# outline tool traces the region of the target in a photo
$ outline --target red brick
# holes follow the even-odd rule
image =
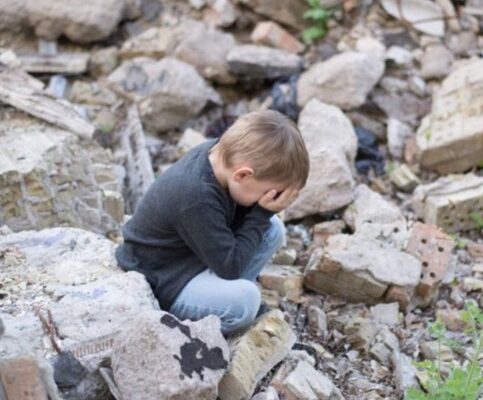
[[[259,44],[263,44],[274,47],[294,53],[298,53],[304,50],[304,45],[288,32],[273,21],[267,21],[258,23],[251,35],[252,41]]]
[[[419,259],[422,264],[422,272],[420,282],[416,289],[416,293],[423,298],[427,298],[435,291],[445,274],[454,245],[453,239],[435,226],[421,223],[416,223],[413,228],[412,233],[407,246],[406,251]]]

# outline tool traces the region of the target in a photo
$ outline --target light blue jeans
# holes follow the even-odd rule
[[[255,282],[259,273],[272,256],[285,242],[286,233],[284,223],[275,215],[270,218],[271,225],[264,235],[263,239],[255,255],[246,269],[243,278],[231,280],[221,279],[209,268],[197,275],[187,284],[176,298],[169,311],[180,319],[199,320],[210,314],[219,316],[221,320],[221,329],[223,334],[228,335],[248,326],[255,318],[261,302],[261,294]]]

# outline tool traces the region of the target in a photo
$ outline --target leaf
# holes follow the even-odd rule
[[[314,40],[324,36],[326,32],[326,30],[320,27],[314,26],[303,31],[302,36],[303,40],[307,43],[312,43]]]

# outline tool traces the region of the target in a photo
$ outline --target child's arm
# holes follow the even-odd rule
[[[241,277],[243,269],[248,266],[263,238],[264,234],[270,225],[270,217],[275,213],[256,204],[245,216],[243,223],[234,233],[227,224],[225,212],[222,206],[215,203],[200,203],[184,210],[177,216],[177,232],[197,256],[222,279],[237,279]]]

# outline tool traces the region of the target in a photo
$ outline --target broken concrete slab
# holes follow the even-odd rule
[[[302,59],[298,56],[285,50],[281,50],[259,45],[237,45],[227,55],[227,60],[231,71],[236,74],[246,76],[250,78],[261,78],[272,79],[291,75],[300,71],[302,67]]]
[[[63,35],[74,42],[87,43],[105,39],[113,32],[128,10],[129,1],[107,0],[101,0],[91,1],[87,4],[81,0],[58,3],[50,0],[21,0],[16,2],[14,8],[9,0],[1,0],[0,9],[9,11],[0,15],[0,27],[4,29],[16,30],[21,26],[33,29],[37,36],[45,39],[54,40]]]
[[[102,148],[95,142],[80,141],[78,137],[70,132],[27,117],[21,112],[4,112],[0,122],[0,199],[0,223],[8,225],[12,230],[39,229],[60,225],[66,225],[86,228],[101,233],[106,233],[118,228],[122,220],[124,207],[121,193],[121,171],[111,163],[112,157],[110,151]],[[110,191],[118,192],[119,196],[111,196]]]
[[[393,184],[398,188],[403,191],[408,192],[412,192],[421,182],[419,178],[412,171],[407,164],[401,164],[394,168],[389,174],[390,179]]]
[[[419,259],[423,267],[420,282],[417,287],[416,293],[427,300],[436,290],[446,273],[449,264],[452,251],[454,247],[454,240],[435,226],[424,224],[417,222],[413,227],[406,251]]]
[[[182,399],[193,400],[214,400],[218,393],[218,384],[229,364],[229,348],[220,330],[221,322],[217,316],[209,316],[195,322],[189,320],[181,321],[171,314],[161,311],[151,311],[142,314],[128,322],[113,342],[112,359],[112,367],[115,380],[122,398],[134,400],[153,400],[162,398],[168,400]]]
[[[316,369],[306,361],[299,361],[294,368],[286,367],[284,371],[277,374],[271,384],[278,389],[284,396],[288,400],[302,399],[307,400],[341,400],[343,397],[328,376]]]
[[[334,56],[324,61],[319,62],[311,66],[307,71],[303,72],[297,84],[297,101],[299,106],[303,107],[313,98],[317,99],[323,102],[331,104],[346,110],[356,108],[362,105],[366,100],[368,94],[380,79],[384,72],[384,56],[370,53],[349,51]]]
[[[230,342],[231,355],[231,366],[219,384],[219,396],[221,400],[236,400],[247,399],[252,396],[258,382],[279,362],[283,359],[292,347],[296,340],[296,336],[289,325],[284,319],[283,313],[279,310],[272,310],[258,319],[248,331]]]
[[[288,32],[275,22],[271,21],[264,21],[257,24],[251,35],[251,40],[255,43],[275,47],[293,53],[299,53],[304,50],[304,45]]]
[[[95,131],[95,127],[81,116],[70,103],[56,99],[50,96],[43,91],[43,83],[20,71],[4,69],[0,69],[0,101],[19,109],[38,118],[75,133],[84,138],[90,139]]]
[[[22,63],[21,69],[29,73],[38,74],[51,74],[74,75],[82,74],[86,72],[88,68],[88,64],[90,56],[89,53],[77,52],[79,53],[62,53],[48,56],[37,54],[25,54],[19,53],[18,56]]]
[[[144,127],[150,131],[157,132],[177,128],[189,118],[196,116],[209,101],[221,104],[221,98],[204,80],[198,73],[193,66],[171,57],[166,57],[159,61],[149,58],[139,57],[124,62],[106,78],[113,89],[125,97],[137,104]]]
[[[381,4],[386,12],[390,15],[408,24],[419,31],[432,35],[439,36],[444,36],[444,16],[441,7],[437,4],[428,0],[405,0],[404,2],[400,2],[397,0],[382,0]]]
[[[351,235],[340,234],[332,236],[327,240],[327,245],[324,250],[317,249],[312,255],[305,271],[305,285],[309,288],[318,292],[336,295],[351,301],[373,303],[382,302],[386,290],[392,286],[406,287],[410,290],[414,289],[419,281],[422,266],[417,258],[391,247],[387,247],[384,243],[359,234]]]
[[[264,288],[277,291],[280,297],[284,297],[294,302],[300,302],[300,298],[303,293],[303,282],[304,278],[301,267],[299,267],[288,265],[283,265],[267,264],[260,273],[258,277],[259,282]]]
[[[475,60],[455,70],[442,83],[440,89],[433,94],[431,113],[423,119],[417,131],[416,140],[420,166],[426,169],[433,170],[441,174],[445,174],[464,171],[483,162],[483,117],[481,110],[483,103],[483,95],[480,89],[483,85],[483,60]]]
[[[483,178],[470,173],[465,175],[450,175],[445,177],[441,177],[435,181],[425,185],[421,185],[416,188],[413,194],[412,204],[419,218],[423,219],[425,223],[437,226],[450,233],[469,230],[477,228],[477,224],[472,217],[472,213],[482,213],[483,209]]]
[[[133,212],[143,196],[154,181],[155,179],[152,163],[146,144],[144,132],[136,106],[134,105],[129,108],[126,119],[120,130],[120,143],[122,148],[126,155],[127,188],[127,207],[130,212]]]
[[[305,107],[300,114],[298,125],[304,139],[309,154],[311,166],[306,186],[300,193],[299,197],[283,212],[283,218],[287,220],[335,210],[348,204],[353,199],[353,189],[355,184],[353,176],[354,162],[357,149],[357,138],[352,124],[339,108],[321,102],[313,98]]]

